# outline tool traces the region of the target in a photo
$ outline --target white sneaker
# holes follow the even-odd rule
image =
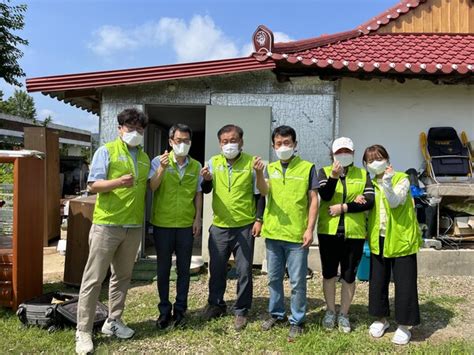
[[[111,320],[107,319],[104,323],[101,330],[102,333],[108,336],[115,336],[122,339],[128,339],[132,337],[134,334],[136,332],[124,324],[119,320]]]
[[[389,322],[386,320],[384,322],[378,321],[374,321],[369,328],[369,333],[372,337],[377,338],[379,338],[383,336],[385,332],[389,327],[390,326]]]
[[[348,316],[343,314],[339,313],[337,318],[338,326],[339,330],[340,330],[345,333],[349,333],[351,330],[350,322]]]
[[[336,315],[335,312],[328,310],[327,310],[323,319],[322,324],[325,329],[330,330],[334,328],[335,326],[336,319]]]
[[[404,345],[408,344],[411,338],[411,333],[406,326],[399,326],[395,332],[395,333],[392,339],[392,342],[398,345]]]
[[[92,353],[93,351],[93,346],[92,337],[91,333],[77,330],[75,336],[76,346],[75,350],[77,354],[83,354]]]

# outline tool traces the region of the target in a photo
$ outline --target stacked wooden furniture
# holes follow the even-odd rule
[[[14,152],[0,151],[0,163],[13,164],[13,207],[12,234],[1,233],[0,238],[0,305],[16,309],[21,302],[42,294],[43,280],[43,250],[44,216],[43,212],[44,200],[44,164],[43,160],[26,152]],[[5,216],[0,207],[0,218]]]
[[[86,264],[89,252],[89,232],[92,224],[92,220],[96,199],[96,194],[90,196],[77,198],[69,201],[68,223],[67,236],[67,243],[65,263],[64,276],[63,280],[65,284],[76,286],[80,286],[84,269]]]
[[[61,190],[60,192],[59,143],[59,131],[44,127],[24,127],[24,145],[25,149],[34,150],[44,152],[46,156],[44,161],[45,167],[43,174],[45,179],[44,192],[45,198],[41,209],[45,215],[44,235],[43,246],[48,246],[50,240],[57,239],[60,237],[60,227],[61,223],[60,208]]]

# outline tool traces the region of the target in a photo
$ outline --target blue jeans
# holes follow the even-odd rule
[[[302,243],[294,243],[277,240],[266,239],[266,252],[270,294],[269,305],[269,312],[271,316],[280,319],[285,319],[284,293],[283,282],[285,274],[285,267],[287,267],[290,280],[291,290],[290,306],[292,315],[288,318],[291,325],[301,325],[305,320],[307,300],[306,298],[307,282],[306,278],[307,274],[307,260],[309,250],[301,247]]]

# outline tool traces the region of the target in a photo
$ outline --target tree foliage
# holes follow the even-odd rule
[[[0,90],[0,112],[13,115],[32,120],[36,120],[36,111],[35,104],[33,98],[24,91],[20,90],[15,90],[12,96],[10,96],[5,102],[2,98],[3,94]]]
[[[21,84],[17,79],[26,75],[25,74],[17,61],[23,56],[23,52],[18,47],[22,45],[28,45],[28,41],[15,34],[15,32],[23,29],[25,24],[24,19],[24,14],[27,8],[26,4],[15,5],[13,6],[9,4],[11,0],[0,0],[0,77],[2,78],[8,83],[12,85],[21,86]]]

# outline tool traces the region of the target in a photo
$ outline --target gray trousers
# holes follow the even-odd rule
[[[81,331],[90,332],[92,331],[95,314],[96,306],[103,282],[107,274],[107,270],[111,265],[111,275],[109,283],[109,319],[121,319],[124,308],[126,296],[129,287],[135,260],[141,240],[142,232],[142,228],[124,228],[120,226],[113,226],[97,225],[93,224],[89,234],[89,254],[82,278],[78,304],[77,321],[77,329]]]
[[[236,315],[246,315],[251,307],[253,295],[252,270],[254,246],[254,238],[252,235],[252,224],[246,226],[234,228],[222,228],[212,225],[209,230],[209,270],[210,274],[209,285],[209,294],[208,303],[226,309],[226,304],[224,300],[224,294],[226,289],[227,273],[227,265],[231,254],[234,255],[238,275],[237,294],[237,299],[234,305],[233,310]]]

